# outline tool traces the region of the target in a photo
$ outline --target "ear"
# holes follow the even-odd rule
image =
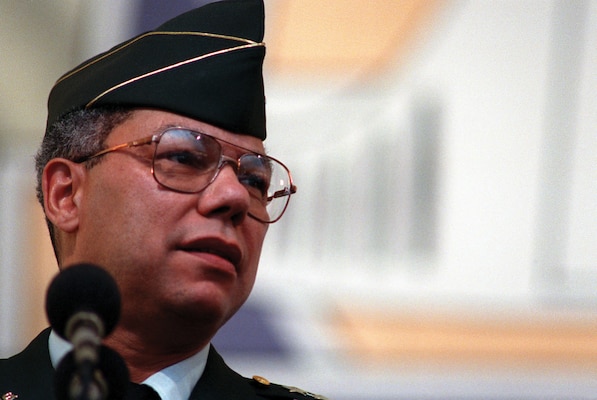
[[[85,177],[85,166],[62,158],[57,158],[49,161],[44,169],[42,177],[42,188],[44,196],[44,207],[47,218],[56,226],[60,229],[66,232],[73,232],[78,228],[79,222],[79,210],[82,193],[83,184]]]

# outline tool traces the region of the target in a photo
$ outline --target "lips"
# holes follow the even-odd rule
[[[182,244],[179,249],[186,252],[211,254],[217,256],[226,260],[237,268],[239,265],[242,258],[242,253],[240,249],[237,245],[218,238],[205,238],[191,241]]]

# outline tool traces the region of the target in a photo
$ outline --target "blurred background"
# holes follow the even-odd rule
[[[247,305],[213,340],[232,366],[247,376],[262,375],[272,381],[298,386],[339,400],[436,399],[575,399],[594,397],[597,392],[597,26],[596,0],[266,0],[266,85],[268,116],[268,151],[290,166],[299,189],[283,219],[270,228],[255,289]],[[23,348],[47,324],[43,308],[46,285],[57,271],[41,211],[34,197],[33,157],[45,129],[47,96],[56,78],[80,62],[205,1],[115,0],[0,0],[0,356],[7,356]]]

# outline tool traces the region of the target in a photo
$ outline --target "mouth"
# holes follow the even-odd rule
[[[206,254],[214,256],[218,258],[223,259],[230,263],[237,269],[240,264],[242,257],[242,253],[239,247],[236,245],[217,238],[206,238],[204,239],[194,240],[183,244],[177,248],[180,250],[189,253],[202,254]]]

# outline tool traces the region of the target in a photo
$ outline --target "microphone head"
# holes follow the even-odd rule
[[[129,380],[129,371],[122,357],[114,350],[102,344],[99,349],[99,362],[95,370],[101,372],[101,376],[94,374],[95,384],[107,391],[105,398],[112,400],[119,400],[124,398]],[[73,351],[70,351],[60,362],[56,369],[54,377],[54,391],[57,400],[72,400],[72,381],[76,375],[78,370]]]
[[[109,273],[96,265],[83,263],[71,266],[66,268],[53,279],[47,291],[46,304],[46,312],[51,326],[60,336],[68,340],[65,333],[67,323],[74,314],[82,311],[94,313],[104,322],[104,331],[106,336],[115,328],[120,316],[120,294],[116,283]]]

